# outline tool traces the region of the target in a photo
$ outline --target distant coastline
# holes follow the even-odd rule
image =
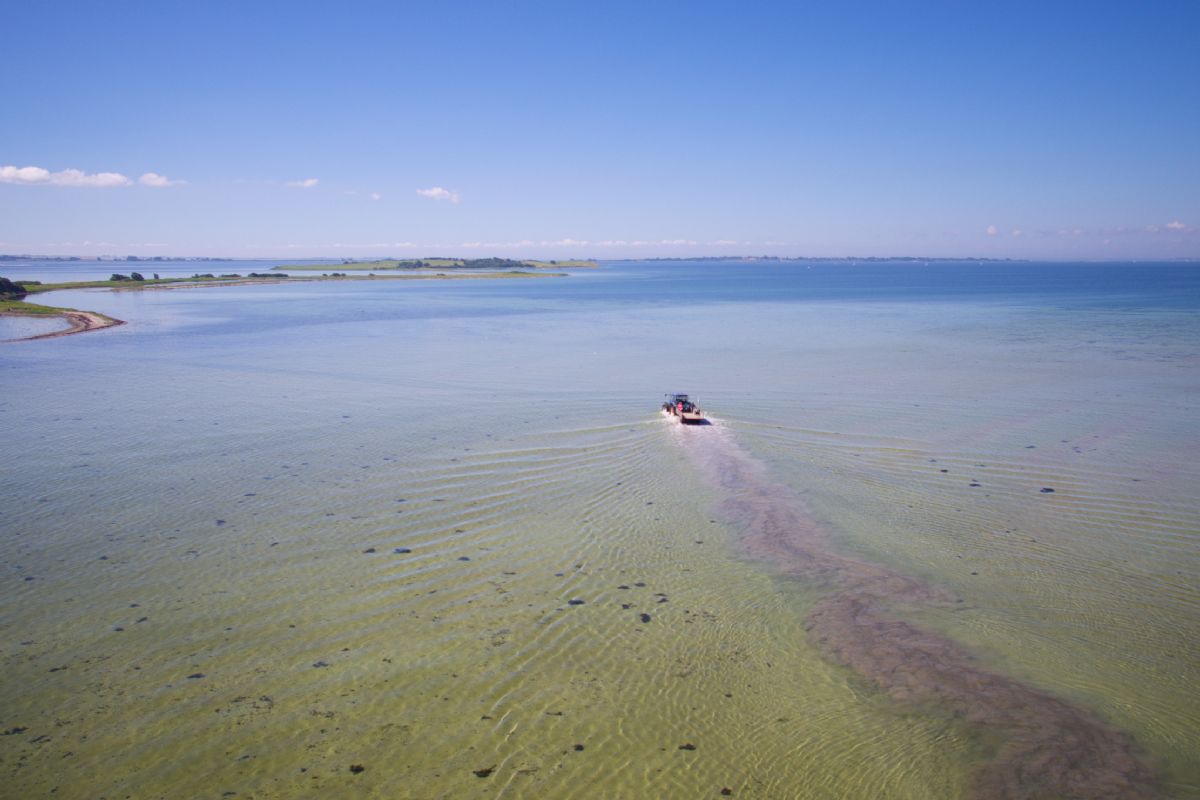
[[[832,257],[788,256],[770,256],[766,255],[752,256],[741,256],[666,257],[657,257],[631,260],[654,262],[672,262],[677,261],[700,262],[833,262],[856,263],[862,262],[875,263],[886,262],[909,263],[942,262],[1031,263],[1030,259],[975,257],[924,257],[918,256],[856,257],[852,256]]]
[[[382,259],[363,261],[346,260],[333,268],[356,271],[439,270],[505,270],[599,268],[599,263],[593,260],[518,260],[502,258],[489,258],[469,259],[438,257],[413,259]],[[328,264],[284,264],[272,267],[272,270],[319,271],[331,269]]]
[[[97,288],[121,291],[164,290],[304,282],[383,280],[452,280],[566,277],[566,273],[542,271],[462,272],[452,274],[445,272],[422,271],[408,274],[376,275],[372,273],[351,275],[344,272],[335,272],[319,275],[291,276],[282,272],[214,275],[210,273],[174,278],[144,278],[135,272],[129,275],[115,274],[108,280],[82,281],[44,284],[37,281],[8,281],[0,277],[0,316],[39,318],[57,317],[68,321],[68,328],[43,334],[0,341],[13,342],[52,338],[102,329],[127,323],[123,320],[112,318],[97,312],[31,303],[24,299],[30,295],[64,290]],[[319,269],[330,269],[327,264]]]

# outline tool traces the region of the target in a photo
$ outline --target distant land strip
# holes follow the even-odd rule
[[[367,261],[345,261],[339,265],[319,264],[289,264],[274,266],[272,270],[307,271],[327,271],[331,269],[354,271],[382,271],[440,269],[465,270],[518,270],[531,269],[597,268],[599,264],[593,260],[552,260],[548,261],[495,258],[463,259],[457,258],[434,257],[415,259],[383,259]]]
[[[0,316],[44,318],[57,317],[65,319],[69,324],[68,328],[43,334],[0,341],[12,342],[51,338],[112,327],[126,322],[95,312],[31,303],[25,300],[26,296],[62,290],[101,288],[119,291],[198,288],[298,282],[317,282],[351,280],[444,280],[566,277],[566,273],[544,271],[512,270],[485,272],[477,271],[449,273],[423,270],[415,273],[385,275],[327,272],[321,275],[291,276],[282,272],[238,274],[197,273],[190,277],[146,278],[135,272],[128,275],[115,273],[107,280],[44,283],[34,280],[14,282],[0,276]],[[328,265],[320,268],[328,271]]]

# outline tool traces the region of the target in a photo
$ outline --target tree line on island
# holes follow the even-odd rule
[[[419,259],[384,259],[378,262],[366,262],[371,263],[387,264],[384,268],[399,269],[418,269],[425,268],[491,270],[520,269],[530,266],[530,262],[496,257],[468,259],[441,257],[431,257]],[[343,263],[348,265],[362,263],[344,259]],[[558,262],[546,262],[554,265]]]

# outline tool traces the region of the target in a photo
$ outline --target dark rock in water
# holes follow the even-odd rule
[[[626,603],[622,603],[624,604],[621,604],[622,609],[627,610],[631,608],[632,608],[632,604]]]
[[[631,586],[625,585],[621,585],[616,588],[623,590],[629,590]]]
[[[349,771],[354,774],[358,774],[364,771],[365,767],[360,764],[353,764],[349,766]]]
[[[651,621],[651,616],[645,612],[640,615],[640,622],[647,623]]]
[[[327,662],[322,661],[318,661],[312,664],[312,668],[322,668],[330,666]]]
[[[727,787],[723,787],[720,791],[721,796],[729,796],[733,794],[733,790]]]
[[[1052,488],[1046,487],[1044,487],[1040,489],[1040,493],[1046,494],[1053,493],[1056,491]]]
[[[647,585],[643,582],[637,582],[633,584],[633,585],[640,588],[644,587]]]
[[[495,768],[495,765],[485,768],[473,770],[474,775],[480,778],[485,778],[490,776],[493,772]]]
[[[678,748],[681,750],[693,751],[696,750],[696,746],[691,743],[685,743]]]
[[[578,605],[582,605],[586,602],[581,599],[572,599],[568,601],[568,605],[576,606]]]
[[[396,554],[408,554],[412,552],[412,550],[408,548],[395,548],[393,552]]]
[[[372,554],[376,553],[376,548],[372,547],[371,547],[361,551],[365,554]]]
[[[472,560],[470,558],[465,556],[462,556],[457,559],[459,561],[468,561]]]
[[[194,673],[187,676],[188,679],[201,679],[206,676],[202,673]]]
[[[577,752],[583,751],[586,747],[582,744],[575,744],[573,749]]]
[[[26,731],[27,727],[18,726],[6,730],[0,733],[0,735],[7,736],[20,734]]]
[[[981,484],[977,482],[973,482],[968,485],[971,487],[979,487],[982,485]]]

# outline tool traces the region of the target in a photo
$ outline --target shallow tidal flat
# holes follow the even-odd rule
[[[180,498],[175,504],[102,497],[82,529],[48,547],[37,531],[72,501],[50,492],[23,523],[17,557],[27,578],[9,602],[35,612],[7,626],[6,683],[5,718],[26,729],[2,739],[8,779],[29,795],[153,797],[198,793],[289,797],[353,791],[368,796],[439,797],[547,792],[552,796],[716,795],[724,788],[765,797],[852,781],[865,793],[886,790],[920,797],[936,764],[947,789],[956,785],[965,740],[936,741],[929,722],[859,704],[846,676],[808,647],[793,603],[804,603],[803,587],[778,588],[762,570],[731,561],[732,533],[706,511],[711,493],[690,471],[675,437],[692,433],[655,421],[627,427],[576,429],[423,458],[360,442],[346,464],[295,451],[282,463],[236,457],[225,481],[197,495],[188,491],[186,459],[153,492]],[[852,774],[879,757],[895,767]],[[294,507],[299,484],[311,485],[308,504]],[[926,767],[919,777],[904,767],[914,757]],[[282,482],[289,505],[276,504]]]

